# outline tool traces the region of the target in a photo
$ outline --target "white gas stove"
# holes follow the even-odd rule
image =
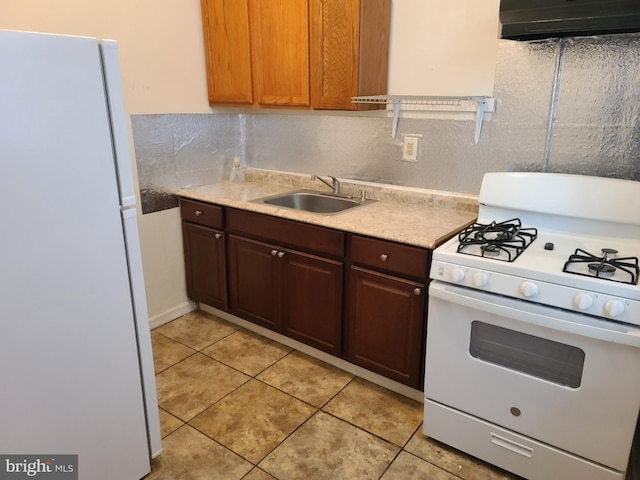
[[[481,290],[624,322],[640,324],[640,287],[638,283],[638,257],[640,253],[640,210],[632,207],[640,198],[640,183],[595,177],[533,173],[495,173],[485,175],[480,194],[480,208],[477,224],[449,241],[434,252],[431,273],[431,278]],[[543,198],[534,198],[541,193]]]
[[[640,182],[572,175],[536,173],[491,173],[484,176],[479,198],[479,221],[435,250],[432,259],[425,373],[425,434],[528,478],[624,479],[640,404],[640,376],[636,372],[640,357],[640,295],[638,259],[640,255],[640,209],[634,207],[640,197]]]

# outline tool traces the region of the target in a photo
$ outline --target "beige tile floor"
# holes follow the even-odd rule
[[[154,330],[152,334],[164,452],[152,462],[152,471],[145,479],[266,480],[412,480],[504,480],[517,478],[428,438],[421,433],[422,405],[315,359],[203,312],[193,312]]]

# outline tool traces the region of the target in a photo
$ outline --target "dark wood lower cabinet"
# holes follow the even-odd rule
[[[287,335],[322,350],[338,356],[342,354],[342,313],[343,263],[299,252],[286,251],[284,256],[283,295],[283,332]]]
[[[230,234],[228,243],[230,311],[239,316],[262,326],[275,330],[280,330],[281,322],[279,318],[280,278],[279,260],[276,247],[263,242],[248,239]]]
[[[424,340],[426,293],[425,284],[386,274],[353,266],[350,271],[348,315],[347,360],[414,388],[421,388],[422,382],[423,348]]]
[[[312,346],[335,355],[341,355],[342,271],[343,263],[235,235],[229,235],[229,269],[230,311],[241,317],[299,340]]]
[[[229,312],[239,317],[292,338],[414,388],[422,390],[426,323],[426,286],[431,254],[430,250],[266,215],[182,198],[181,207],[187,290],[190,298]],[[348,266],[345,285],[345,262]]]
[[[227,289],[225,247],[225,236],[223,231],[210,228],[186,222],[182,222],[185,262],[187,295],[193,299],[221,309],[227,309]]]

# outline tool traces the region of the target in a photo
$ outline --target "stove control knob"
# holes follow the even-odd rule
[[[615,299],[611,299],[606,302],[604,308],[607,315],[611,317],[615,317],[623,313],[625,308],[623,303],[619,300]]]
[[[578,310],[587,310],[592,306],[593,302],[593,298],[589,295],[585,293],[578,293],[574,298],[574,304]]]
[[[473,286],[479,288],[485,286],[488,282],[488,277],[486,273],[482,272],[478,272],[474,274],[472,281]]]
[[[537,296],[539,292],[539,289],[536,283],[529,281],[524,281],[520,286],[520,292],[525,298],[529,298]]]
[[[465,277],[465,273],[463,269],[459,267],[455,267],[450,271],[451,281],[452,281],[456,283],[461,282],[464,278]]]

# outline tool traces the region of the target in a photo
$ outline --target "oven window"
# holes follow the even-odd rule
[[[562,385],[576,388],[580,386],[585,355],[583,350],[576,347],[477,321],[473,321],[471,328],[470,353],[475,358],[527,374]]]

